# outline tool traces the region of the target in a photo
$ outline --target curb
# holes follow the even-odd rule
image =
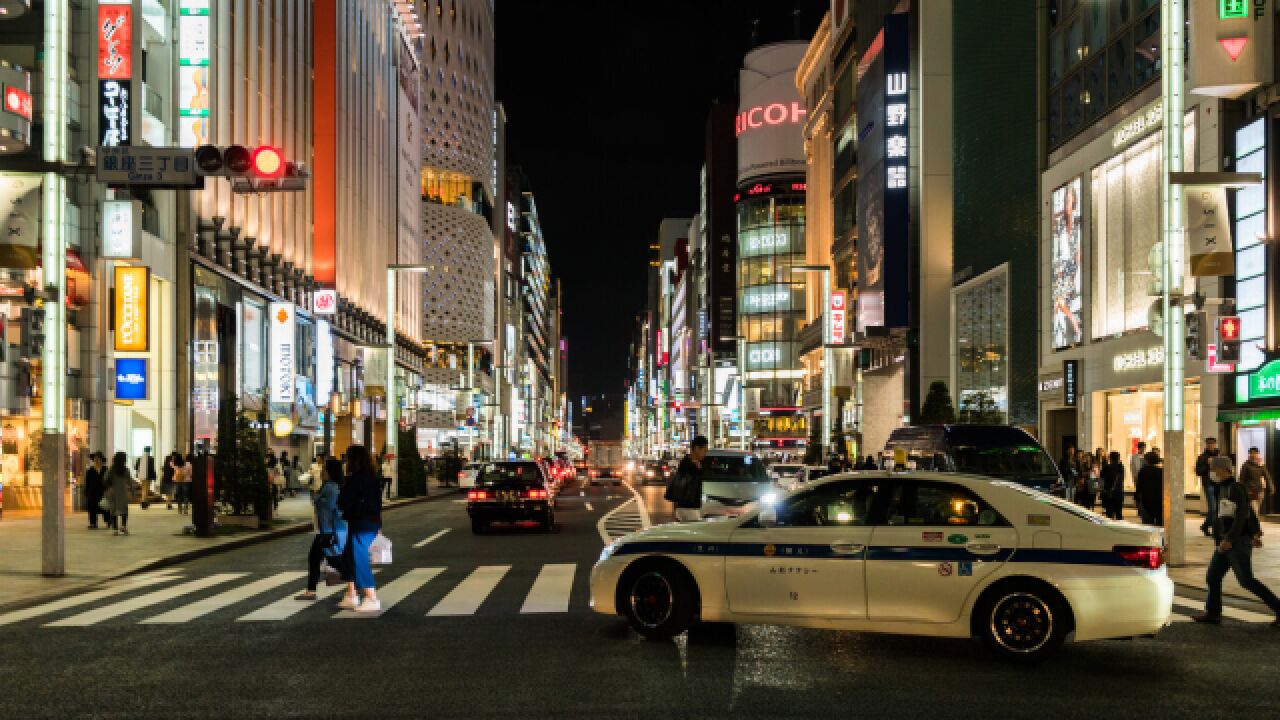
[[[310,520],[294,524],[214,546],[191,550],[144,563],[102,580],[108,581],[155,570],[200,558],[238,549],[289,536],[311,531],[312,527]],[[383,507],[383,513],[400,508],[429,502],[443,498],[454,493],[453,491],[403,500]]]
[[[308,520],[214,546],[199,548],[151,560],[146,560],[118,572],[88,580],[74,587],[61,588],[23,599],[2,607],[6,609],[21,607],[78,592],[108,582],[205,557],[222,553],[309,531],[313,528]],[[383,512],[434,501],[457,494],[458,488],[442,488],[438,494],[402,500],[383,507]]]

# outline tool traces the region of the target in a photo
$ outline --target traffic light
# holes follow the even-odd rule
[[[257,192],[300,191],[306,189],[306,179],[311,176],[302,163],[287,161],[282,151],[278,148],[268,145],[257,146],[251,149],[240,145],[221,147],[210,145],[203,145],[196,149],[194,156],[197,174],[203,176],[217,176],[230,178],[234,192]]]
[[[1221,316],[1218,321],[1218,361],[1225,363],[1238,363],[1240,358],[1240,318],[1236,316]]]
[[[1185,320],[1185,343],[1187,356],[1192,359],[1203,360],[1207,355],[1205,329],[1207,317],[1203,312],[1186,313]]]
[[[20,315],[21,324],[20,343],[20,355],[28,359],[33,359],[38,357],[42,354],[45,336],[44,322],[45,318],[45,309],[37,307],[22,308]]]

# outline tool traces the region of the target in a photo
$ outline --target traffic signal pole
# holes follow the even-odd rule
[[[1184,0],[1161,0],[1161,57],[1164,64],[1161,73],[1164,121],[1162,171],[1162,230],[1164,249],[1161,266],[1162,286],[1163,335],[1165,358],[1163,374],[1164,457],[1164,515],[1168,562],[1173,566],[1185,563],[1185,498],[1184,399],[1185,365],[1183,293],[1184,258],[1182,185],[1174,183],[1172,175],[1183,171],[1184,55]]]

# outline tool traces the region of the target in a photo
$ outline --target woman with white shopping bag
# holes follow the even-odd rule
[[[308,578],[306,590],[295,598],[301,601],[311,601],[317,598],[316,590],[319,582],[322,563],[327,561],[334,568],[342,568],[342,555],[348,539],[348,525],[337,508],[343,479],[342,466],[338,460],[329,459],[321,472],[323,483],[313,498],[316,532],[308,557]]]
[[[381,611],[371,566],[371,546],[380,533],[381,523],[381,483],[370,452],[364,446],[356,445],[347,450],[347,474],[338,499],[338,508],[348,527],[348,539],[343,554],[349,579],[347,593],[339,604],[342,608],[373,613]]]

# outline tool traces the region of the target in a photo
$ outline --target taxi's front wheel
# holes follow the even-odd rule
[[[1003,582],[985,593],[975,608],[973,627],[976,636],[988,650],[1001,659],[1019,662],[1038,662],[1056,650],[1064,640],[1071,622],[1069,609],[1059,595],[1047,585],[1030,581]]]
[[[650,562],[632,569],[625,573],[619,584],[620,607],[631,625],[638,633],[651,640],[667,640],[687,630],[694,620],[697,598],[696,586],[682,567],[670,562]]]

